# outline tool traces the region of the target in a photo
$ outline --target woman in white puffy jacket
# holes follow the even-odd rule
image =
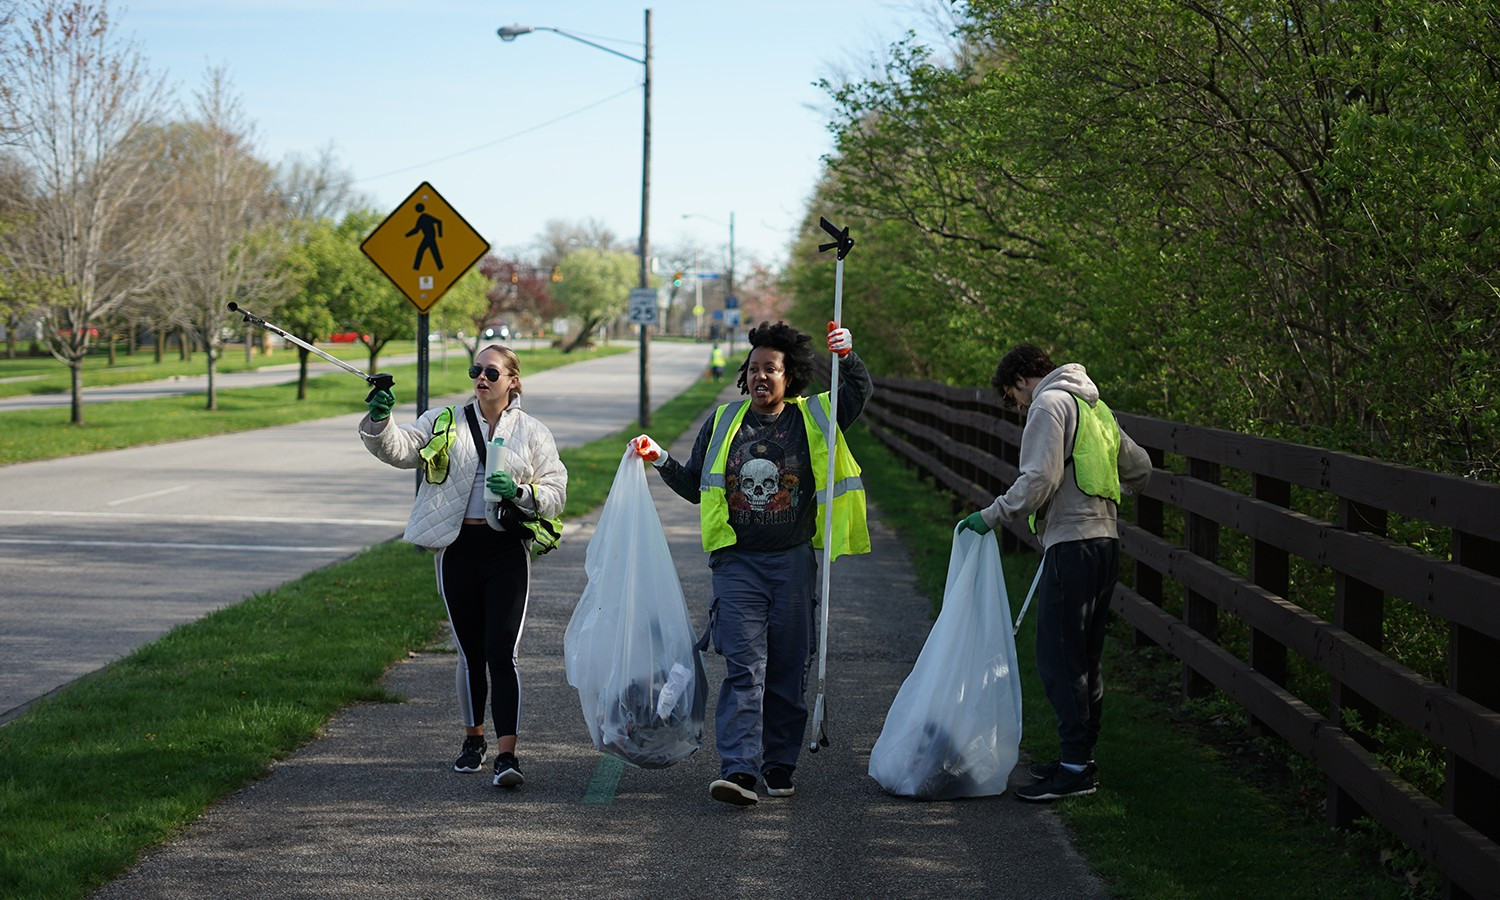
[[[474,396],[464,407],[430,409],[411,425],[389,427],[394,397],[388,389],[370,394],[370,414],[359,423],[360,438],[375,457],[397,468],[424,470],[404,536],[406,541],[434,550],[437,581],[458,646],[456,688],[466,734],[454,771],[479,772],[485,755],[484,706],[490,692],[496,744],[493,784],[515,788],[524,782],[515,753],[519,727],[520,687],[517,653],[529,598],[531,532],[520,522],[524,518],[559,518],[565,503],[567,474],[549,428],[519,408],[522,391],[520,361],[514,352],[497,344],[480,349],[469,372],[475,383]],[[498,468],[487,478],[481,453],[501,452]],[[503,499],[486,502],[486,489]],[[503,449],[492,441],[503,438]]]

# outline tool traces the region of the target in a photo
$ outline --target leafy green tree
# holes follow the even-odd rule
[[[816,253],[818,214],[850,226],[860,242],[845,269],[846,318],[870,364],[961,383],[983,383],[996,356],[1020,340],[1047,345],[1057,357],[1082,360],[1122,408],[1311,442],[1494,479],[1500,471],[1493,375],[1500,338],[1497,292],[1500,99],[1500,31],[1486,6],[1366,0],[1336,3],[1253,0],[1229,8],[1183,0],[1086,0],[1061,6],[978,0],[967,7],[957,62],[940,62],[920,47],[898,46],[882,78],[830,88],[837,144],[786,278],[804,328],[823,315],[833,267]]]
[[[599,325],[625,313],[631,288],[635,286],[638,276],[636,258],[630,254],[589,248],[573,252],[562,258],[558,269],[561,280],[553,285],[554,294],[565,313],[580,323],[579,331],[573,340],[564,348],[564,352],[570,352],[587,342]]]
[[[348,239],[332,221],[323,219],[302,225],[296,247],[282,258],[280,277],[285,298],[278,307],[277,325],[310,344],[323,340],[338,326],[332,311],[335,299],[343,289],[343,266],[361,262],[350,257],[347,246]],[[306,400],[310,351],[298,346],[299,373],[296,396],[298,400]]]
[[[483,260],[480,265],[472,268],[452,285],[429,311],[430,326],[433,330],[447,334],[455,334],[461,331],[472,336],[475,343],[469,349],[476,354],[481,333],[490,315],[492,282],[484,273]]]
[[[360,342],[369,350],[368,365],[370,373],[377,371],[379,352],[393,339],[411,339],[415,332],[417,311],[407,299],[360,250],[360,245],[383,220],[382,215],[367,209],[353,212],[346,216],[336,230],[337,278],[329,307],[340,327],[358,333]]]

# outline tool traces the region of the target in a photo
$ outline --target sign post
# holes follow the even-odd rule
[[[428,312],[447,290],[489,251],[489,245],[469,224],[429,183],[424,181],[361,243],[361,250],[418,310],[417,344],[418,366],[417,415],[425,413],[428,401]]]

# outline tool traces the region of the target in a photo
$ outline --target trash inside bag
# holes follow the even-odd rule
[[[642,768],[665,768],[687,757],[700,747],[708,682],[678,578],[639,456],[628,450],[623,458],[586,553],[585,566],[588,581],[563,638],[567,680],[578,692],[584,719],[596,749]]]
[[[912,670],[898,692],[871,753],[868,772],[888,793],[920,800],[942,800],[1003,794],[1018,758],[1021,733],[1021,691],[1015,664],[1016,654],[1008,599],[994,532],[982,536],[967,530],[955,532],[942,607]]]

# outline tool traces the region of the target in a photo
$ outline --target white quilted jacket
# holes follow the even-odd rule
[[[481,465],[462,405],[454,410],[455,435],[449,451],[449,473],[443,484],[434,485],[421,480],[403,538],[408,542],[434,550],[451,544],[459,533],[475,475]],[[520,409],[518,397],[501,413],[494,434],[504,438],[506,448],[514,452],[521,462],[522,470],[514,480],[523,487],[515,502],[525,510],[549,518],[560,517],[565,504],[567,475],[549,428]],[[389,420],[380,428],[366,416],[357,426],[363,443],[377,459],[400,469],[420,468],[419,451],[431,440],[434,420],[444,407],[431,408],[414,423],[392,428]],[[486,424],[475,399],[471,400],[483,434]]]

